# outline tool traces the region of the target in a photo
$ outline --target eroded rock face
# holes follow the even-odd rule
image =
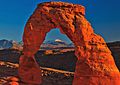
[[[23,53],[25,54],[21,57],[20,61],[19,76],[23,82],[27,83],[36,84],[40,84],[42,83],[41,78],[41,76],[39,68],[33,56],[38,50],[40,46],[43,42],[45,39],[46,34],[52,29],[55,28],[59,28],[61,32],[62,33],[67,35],[71,40],[74,44],[76,48],[75,52],[76,56],[78,59],[76,64],[76,68],[73,83],[73,85],[120,85],[120,74],[115,64],[112,56],[110,51],[107,46],[103,38],[99,35],[95,34],[90,24],[86,19],[84,16],[85,14],[85,10],[83,6],[79,5],[61,2],[48,2],[46,3],[42,3],[38,5],[38,6],[32,15],[29,19],[25,27],[23,38],[24,46]]]

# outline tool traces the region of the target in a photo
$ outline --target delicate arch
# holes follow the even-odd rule
[[[41,83],[41,80],[39,80],[40,73],[39,75],[34,72],[32,72],[36,70],[38,73],[38,66],[35,61],[33,56],[38,50],[40,46],[43,42],[45,39],[46,34],[52,29],[55,28],[59,28],[61,32],[67,35],[74,44],[76,49],[75,53],[78,59],[76,66],[76,69],[74,77],[73,85],[80,85],[78,84],[85,85],[92,85],[90,84],[96,85],[100,84],[101,85],[118,85],[118,81],[119,77],[119,72],[117,68],[111,55],[111,53],[102,37],[94,33],[94,32],[89,22],[85,19],[84,14],[85,16],[85,10],[83,6],[79,5],[61,2],[46,2],[48,3],[43,3],[39,4],[35,11],[29,19],[25,27],[23,38],[24,46],[23,50],[23,54],[20,60],[19,76],[24,82],[31,83],[37,83],[37,84]],[[32,66],[33,70],[30,70],[29,71],[29,73],[26,73],[26,69],[27,66],[29,70],[31,68],[27,65],[31,65],[30,61],[34,65]],[[24,77],[28,74],[32,75],[33,76]],[[110,78],[114,78],[111,81]],[[113,69],[112,71],[110,70]],[[107,77],[105,76],[108,75]]]

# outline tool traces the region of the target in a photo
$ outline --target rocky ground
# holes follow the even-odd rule
[[[72,83],[74,72],[70,72],[66,71],[58,70],[50,68],[47,68],[41,67],[42,71],[43,83],[42,85],[72,85]],[[20,65],[16,64],[13,63],[0,61],[0,85],[9,85],[14,82],[18,82],[21,83],[19,79],[18,78],[18,73],[17,71],[19,66]],[[17,85],[16,83],[15,85]]]
[[[62,52],[56,51],[52,54],[46,54],[46,52],[44,51],[38,51],[35,56],[36,60],[40,66],[45,67],[53,68],[58,69],[70,71],[74,71],[75,69],[76,60],[77,60],[76,56],[74,55],[74,51]],[[19,63],[19,58],[22,53],[20,51],[13,49],[3,49],[5,50],[0,50],[0,61],[15,63]]]
[[[38,51],[38,53],[36,55],[36,59],[39,65],[44,67],[40,67],[42,70],[42,76],[43,81],[42,85],[72,85],[73,75],[74,77],[74,72],[70,72],[69,70],[74,70],[76,59],[73,55],[74,55],[74,52],[69,52],[61,53],[55,52],[55,54],[45,54],[45,52],[43,51]],[[18,76],[19,58],[22,53],[20,51],[13,49],[7,49],[3,50],[0,50],[0,85],[10,85],[10,84],[12,80],[13,85],[17,85],[16,82],[17,82],[21,83],[19,79],[18,80]],[[58,69],[64,69],[62,70],[56,70]],[[64,70],[68,70],[69,71],[64,71]],[[69,63],[74,62],[71,64]],[[69,67],[73,66],[72,67],[72,68]],[[54,68],[56,69],[53,69]]]
[[[74,76],[75,64],[77,59],[74,54],[74,51],[64,51],[66,50],[62,51],[64,52],[60,51],[53,52],[53,54],[44,52],[46,51],[38,51],[35,57],[39,65],[43,67],[39,67],[42,69],[42,74],[43,84],[41,85],[72,85],[73,77]],[[15,83],[17,82],[21,83],[18,77],[18,72],[19,62],[19,58],[22,53],[23,52],[13,49],[3,49],[5,50],[0,50],[0,85],[10,85],[10,84],[12,80],[13,85],[19,85]],[[111,44],[108,44],[108,46],[110,49],[115,60],[115,62],[117,66],[119,69],[120,71],[120,42],[118,45],[115,43]],[[58,69],[60,70],[57,70]]]

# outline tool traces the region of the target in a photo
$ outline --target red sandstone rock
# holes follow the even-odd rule
[[[61,2],[46,2],[48,3],[43,3],[39,4],[35,11],[30,18],[27,23],[25,27],[23,38],[24,46],[23,53],[25,54],[21,57],[20,61],[19,76],[23,82],[25,82],[29,84],[41,84],[41,76],[39,68],[33,56],[37,51],[45,39],[46,34],[52,29],[54,28],[58,28],[60,29],[62,33],[66,34],[71,40],[74,44],[76,48],[75,53],[78,60],[76,64],[76,69],[73,82],[73,85],[120,85],[120,74],[115,64],[112,56],[111,53],[102,37],[94,33],[94,32],[89,22],[85,19],[84,14],[85,16],[85,10],[83,6],[79,5]]]
[[[11,77],[7,79],[10,81],[18,82],[20,80],[16,77]]]
[[[19,73],[19,77],[20,77],[22,82],[29,84],[28,85],[32,84],[35,85],[33,84],[38,85],[41,83],[41,73],[40,69],[35,60],[31,55],[31,57],[27,56],[21,56],[20,61]]]
[[[17,82],[10,82],[9,85],[21,85]]]

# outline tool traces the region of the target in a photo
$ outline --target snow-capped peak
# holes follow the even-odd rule
[[[64,42],[62,40],[58,39],[56,39],[55,42]]]

